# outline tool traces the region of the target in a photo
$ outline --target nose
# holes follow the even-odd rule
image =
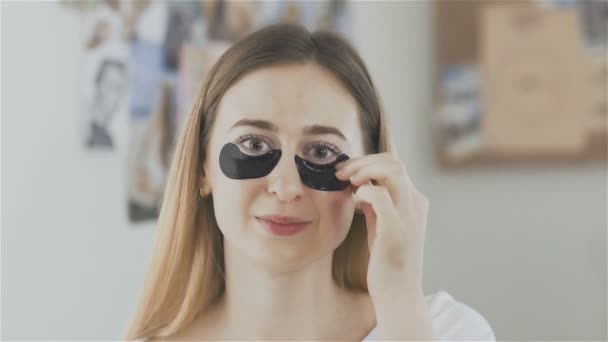
[[[303,190],[303,186],[297,169],[293,155],[285,154],[276,166],[268,176],[268,192],[274,195],[282,202],[289,202],[298,200],[301,198]]]

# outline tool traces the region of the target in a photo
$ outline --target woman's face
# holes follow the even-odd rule
[[[351,188],[339,191],[322,191],[308,187],[302,183],[294,159],[295,155],[317,164],[327,164],[343,153],[353,157],[363,155],[364,151],[356,101],[331,73],[314,64],[286,65],[261,68],[245,75],[226,92],[221,100],[207,150],[204,183],[212,193],[216,219],[226,242],[251,260],[283,270],[296,269],[331,253],[346,237],[353,217],[354,207]],[[281,150],[280,160],[268,175],[251,179],[230,179],[221,171],[219,159],[221,148],[228,143],[235,143],[243,153],[254,156],[276,149]],[[304,223],[295,235],[277,235],[263,218],[269,216],[290,217]]]

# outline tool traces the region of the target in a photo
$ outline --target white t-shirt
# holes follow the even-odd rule
[[[494,333],[491,327],[485,318],[473,308],[456,300],[449,294],[445,291],[439,291],[434,294],[425,296],[427,307],[432,320],[432,324],[435,335],[440,341],[496,341]],[[374,341],[378,340],[376,329],[373,329],[362,341]],[[143,342],[147,339],[141,339],[136,342]]]
[[[491,327],[485,318],[473,308],[454,299],[450,294],[445,291],[439,291],[433,294],[425,296],[427,307],[431,317],[433,330],[437,338],[441,341],[496,341],[495,336]],[[378,339],[376,329],[373,329],[362,341],[374,341]]]

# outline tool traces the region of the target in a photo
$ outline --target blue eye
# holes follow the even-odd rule
[[[243,153],[254,156],[262,155],[272,150],[271,145],[273,144],[264,137],[260,136],[252,135],[249,134],[238,137],[238,138],[232,142],[236,144]]]

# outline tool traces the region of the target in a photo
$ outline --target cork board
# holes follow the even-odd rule
[[[607,151],[606,90],[606,55],[589,55],[585,50],[580,19],[572,10],[539,7],[537,2],[529,1],[510,2],[492,1],[435,1],[434,7],[435,45],[435,69],[433,127],[433,136],[437,160],[445,167],[491,164],[512,164],[546,162],[571,163],[606,160]]]

